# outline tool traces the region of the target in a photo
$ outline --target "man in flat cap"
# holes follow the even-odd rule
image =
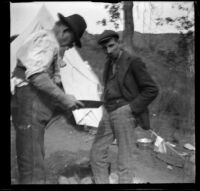
[[[16,150],[20,184],[41,184],[45,183],[44,154],[44,134],[46,126],[52,117],[54,111],[59,108],[65,112],[71,111],[79,108],[84,105],[72,95],[64,93],[58,86],[60,82],[59,63],[61,50],[67,50],[75,45],[81,47],[80,39],[82,36],[87,26],[85,20],[80,15],[76,14],[66,17],[59,13],[58,14],[59,19],[55,24],[52,30],[40,30],[31,34],[19,49],[17,53],[17,64],[13,74],[13,80],[15,81],[15,85],[12,98],[12,116],[13,122],[16,132]]]
[[[105,30],[100,36],[98,42],[102,47],[108,57],[103,75],[104,89],[103,95],[104,107],[104,113],[91,149],[90,157],[92,169],[94,176],[95,183],[100,184],[104,184],[109,183],[108,160],[108,155],[109,147],[116,138],[118,148],[117,163],[117,172],[119,180],[119,183],[133,183],[134,173],[132,161],[134,145],[134,129],[140,122],[140,126],[146,130],[150,128],[148,112],[147,106],[155,99],[158,93],[158,88],[148,73],[144,63],[140,58],[131,55],[120,47],[119,39],[119,35],[115,32],[111,30]]]

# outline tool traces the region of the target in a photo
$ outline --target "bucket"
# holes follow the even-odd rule
[[[141,138],[137,140],[136,145],[139,149],[143,150],[152,149],[153,141],[151,139],[147,138]]]

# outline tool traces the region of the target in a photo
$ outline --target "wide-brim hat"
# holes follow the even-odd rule
[[[70,16],[66,17],[65,17],[60,13],[58,13],[58,16],[61,22],[66,25],[71,29],[74,34],[75,38],[75,43],[78,47],[82,47],[82,45],[80,39],[82,36],[84,32],[87,27],[87,25],[83,17],[77,14],[74,14]]]
[[[110,39],[114,37],[115,38],[119,39],[119,37],[118,33],[112,30],[105,30],[99,37],[97,41],[99,45],[100,43],[100,45],[106,42]]]

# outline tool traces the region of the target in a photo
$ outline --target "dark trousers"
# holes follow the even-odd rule
[[[134,175],[132,161],[134,145],[134,130],[136,123],[135,119],[131,111],[124,108],[125,107],[121,107],[109,113],[104,110],[103,117],[99,125],[97,133],[93,143],[92,148],[90,154],[90,158],[92,169],[94,175],[95,183],[100,184],[105,184],[109,183],[108,162],[109,147],[116,137],[118,149],[117,160],[117,167],[119,179],[119,183],[131,183]]]
[[[51,112],[42,105],[37,93],[34,93],[30,87],[26,86],[18,88],[17,89],[15,94],[12,98],[12,109],[11,107],[12,114],[13,124],[16,131],[16,148],[17,158],[19,177],[19,184],[41,184],[45,183],[45,178],[44,155],[44,137],[45,127],[51,117]]]
[[[15,127],[16,131],[16,147],[17,159],[19,175],[19,183],[22,184],[41,184],[45,183],[45,179],[44,158],[44,127],[40,127],[35,125],[31,125],[29,126],[25,126],[23,130],[23,126],[19,126]]]

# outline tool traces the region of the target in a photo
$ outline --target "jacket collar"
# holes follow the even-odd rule
[[[119,64],[118,73],[118,79],[120,83],[123,83],[123,80],[128,69],[130,65],[131,61],[130,57],[131,59],[131,57],[124,49],[123,52],[119,60],[118,59]]]
[[[120,82],[121,83],[122,83],[125,75],[129,67],[131,58],[129,54],[124,50],[122,48],[122,52],[121,55],[117,61],[116,61],[119,66],[118,71],[118,78]],[[104,84],[107,82],[109,70],[111,65],[111,61],[112,60],[108,59],[105,64],[105,67],[103,76],[103,80]]]

